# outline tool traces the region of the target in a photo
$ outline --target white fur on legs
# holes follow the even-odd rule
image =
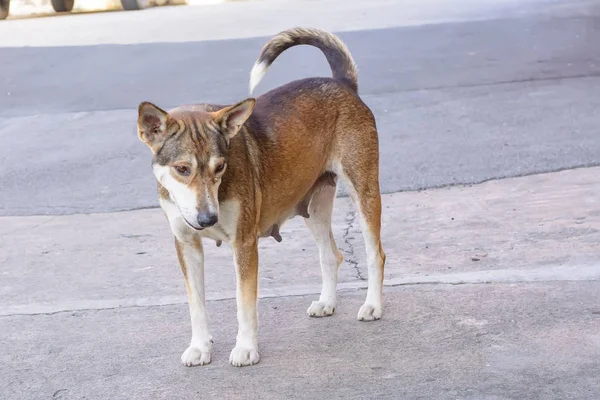
[[[193,236],[187,236],[178,231],[176,242],[181,266],[184,273],[190,314],[192,333],[191,341],[189,346],[184,352],[181,357],[182,364],[186,366],[193,366],[204,365],[210,363],[212,347],[212,336],[209,329],[205,303],[204,272],[204,260],[202,244],[200,239]],[[167,214],[172,226],[178,226],[176,222],[171,220],[174,216]]]
[[[370,232],[368,224],[364,221],[361,212],[361,222],[367,255],[368,277],[368,285],[367,294],[365,302],[358,311],[357,319],[361,321],[371,321],[380,319],[382,316],[382,284],[383,278],[382,274],[384,259],[381,250],[380,243],[374,238],[378,236]]]
[[[238,319],[239,327],[236,342],[236,346],[231,351],[229,360],[232,365],[237,367],[248,366],[258,363],[260,359],[258,351],[258,346],[257,333],[255,327],[256,319],[251,315],[239,315],[248,313],[244,310],[240,311],[239,301],[238,303]]]
[[[201,366],[210,363],[211,359],[211,354],[212,348],[209,346],[196,347],[196,345],[190,345],[184,352],[181,357],[181,361],[184,366],[192,367],[193,366]]]
[[[382,249],[380,241],[380,221],[375,219],[369,222],[364,214],[367,209],[372,218],[380,218],[381,212],[381,200],[378,193],[378,185],[377,187],[377,196],[368,197],[366,193],[358,193],[349,177],[338,166],[338,174],[346,184],[349,190],[352,199],[359,212],[360,218],[360,223],[363,234],[367,256],[368,280],[368,287],[365,303],[361,306],[357,315],[357,319],[361,321],[371,321],[380,319],[382,315],[383,272],[385,260],[385,255]]]
[[[335,311],[335,302],[321,301],[313,301],[307,311],[307,314],[312,317],[319,317],[332,316]]]
[[[258,363],[260,359],[258,351],[257,325],[256,308],[252,309],[252,305],[242,305],[241,297],[238,289],[238,322],[239,326],[236,341],[236,346],[231,351],[229,360],[232,365],[237,367],[248,366]]]
[[[208,326],[208,319],[206,313],[204,301],[203,267],[192,267],[187,262],[188,274],[188,299],[191,319],[192,331],[192,337],[190,345],[182,355],[181,360],[182,364],[186,366],[191,366],[204,365],[210,363],[212,347],[212,338]],[[203,272],[196,271],[201,268]]]
[[[192,336],[190,345],[181,356],[181,361],[184,366],[193,366],[204,365],[210,363],[212,347],[212,336],[209,331],[208,322],[205,306],[204,271],[203,248],[200,240],[198,239],[193,243],[179,242],[181,256],[186,273],[186,286],[191,320],[192,332]]]
[[[381,319],[382,315],[382,309],[381,305],[376,305],[365,302],[360,308],[357,317],[358,321],[371,321]]]
[[[257,243],[255,241],[241,246],[234,242],[234,255],[237,279],[236,296],[238,327],[238,332],[236,340],[236,345],[230,354],[229,362],[234,366],[249,366],[258,363],[260,359],[258,351],[258,319],[257,306],[258,284],[258,252]]]
[[[312,317],[320,317],[329,316],[334,313],[336,304],[336,290],[338,278],[338,269],[343,259],[341,254],[336,245],[331,228],[331,217],[334,199],[335,199],[335,187],[329,186],[322,186],[315,191],[309,206],[309,218],[305,220],[306,224],[310,231],[318,247],[322,277],[322,288],[319,300],[313,302],[307,311],[308,315]]]
[[[232,365],[237,367],[248,366],[256,364],[259,362],[260,358],[257,347],[245,347],[238,345],[236,345],[230,354],[230,358],[229,360]]]

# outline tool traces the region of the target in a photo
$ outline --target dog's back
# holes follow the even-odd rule
[[[256,104],[253,112],[245,125],[248,130],[262,144],[261,148],[268,149],[270,141],[278,141],[277,150],[279,155],[285,152],[286,143],[292,152],[304,154],[308,156],[317,156],[324,153],[315,149],[323,147],[330,148],[336,136],[341,139],[354,131],[365,131],[375,127],[375,120],[371,111],[358,95],[358,73],[356,65],[347,47],[337,36],[322,30],[307,28],[293,28],[277,34],[264,45],[250,73],[250,93],[254,90],[276,58],[289,48],[300,45],[308,45],[316,47],[323,52],[331,68],[332,77],[313,77],[296,80],[273,89],[256,98]],[[309,160],[311,165],[320,164],[323,169],[327,160]],[[349,131],[349,127],[356,128]]]
[[[312,45],[322,50],[332,70],[332,77],[315,77],[296,80],[269,91],[258,97],[252,114],[245,124],[246,131],[257,144],[261,186],[277,188],[276,192],[269,190],[263,194],[261,229],[269,226],[289,209],[310,195],[310,190],[324,173],[336,175],[341,172],[340,160],[357,148],[375,163],[375,167],[363,167],[377,169],[377,139],[373,114],[358,96],[357,68],[347,47],[333,34],[315,29],[295,28],[276,35],[263,47],[251,73],[250,90],[254,89],[276,58],[285,50],[298,45]]]

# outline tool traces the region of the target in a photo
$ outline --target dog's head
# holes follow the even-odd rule
[[[171,198],[179,208],[183,218],[192,228],[199,230],[212,226],[218,221],[219,213],[218,189],[227,167],[227,151],[229,142],[239,131],[252,112],[255,104],[255,99],[248,99],[237,104],[212,112],[193,109],[177,109],[168,113],[148,101],[141,103],[138,112],[138,138],[149,146],[153,154],[152,164],[154,173],[158,181],[169,193]]]

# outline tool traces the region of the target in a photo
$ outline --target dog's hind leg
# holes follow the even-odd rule
[[[307,312],[309,316],[314,317],[330,316],[334,313],[336,302],[336,290],[338,278],[338,269],[343,260],[342,255],[336,245],[331,228],[332,210],[336,192],[336,186],[329,184],[319,184],[314,190],[308,209],[310,217],[305,222],[311,233],[318,247],[322,274],[322,290],[318,301],[313,301]]]
[[[382,248],[380,235],[381,227],[381,199],[379,185],[379,164],[378,141],[376,127],[372,126],[351,136],[343,147],[340,162],[340,175],[350,192],[352,198],[359,211],[361,226],[367,254],[368,286],[366,300],[359,310],[357,318],[362,321],[369,321],[380,319],[382,315],[382,296],[384,267],[386,256]],[[351,141],[356,138],[360,138],[358,144]]]

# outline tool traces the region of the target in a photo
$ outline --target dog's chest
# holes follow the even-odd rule
[[[218,241],[230,242],[235,237],[240,211],[240,203],[234,200],[229,200],[219,205],[219,221],[215,226],[199,232],[200,236]]]
[[[172,201],[160,198],[160,203],[161,207],[166,214],[173,234],[179,241],[187,242],[198,236],[217,241],[229,242],[234,239],[237,228],[240,207],[239,202],[232,200],[221,203],[219,209],[219,221],[215,226],[199,231],[192,229],[184,220],[178,208]]]

